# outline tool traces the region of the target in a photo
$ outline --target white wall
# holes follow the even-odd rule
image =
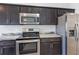
[[[40,29],[40,32],[56,32],[56,26],[54,25],[30,25],[32,26],[28,25],[23,26],[25,25],[0,25],[0,34],[3,33],[15,33],[22,32],[22,28],[36,28]]]
[[[79,13],[79,3],[71,3],[70,6],[70,8],[74,8],[75,9],[75,13]]]

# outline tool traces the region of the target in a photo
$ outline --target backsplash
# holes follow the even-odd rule
[[[17,33],[22,32],[22,28],[36,28],[40,29],[40,32],[55,32],[56,34],[56,25],[0,25],[0,34],[3,33]]]

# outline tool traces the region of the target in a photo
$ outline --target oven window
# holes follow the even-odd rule
[[[32,42],[30,43],[20,43],[19,46],[19,53],[22,54],[28,54],[33,53],[37,53],[37,42]]]

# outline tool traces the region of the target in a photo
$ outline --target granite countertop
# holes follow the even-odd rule
[[[15,40],[20,37],[17,36],[15,38],[14,36],[6,37],[0,36],[0,41],[3,40]]]
[[[52,38],[57,37],[61,37],[60,35],[53,33],[55,34],[50,33],[52,34],[48,33],[50,34],[41,34],[40,32],[40,38]]]
[[[22,35],[12,34],[4,34],[0,35],[0,41],[3,40],[15,40],[21,36]]]
[[[53,38],[62,37],[60,35],[53,33],[40,33],[40,38]],[[24,38],[20,35],[16,35],[18,36],[5,36],[7,37],[3,36],[0,36],[0,41],[3,40],[13,40],[20,39]]]

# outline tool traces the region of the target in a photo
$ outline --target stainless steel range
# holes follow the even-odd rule
[[[16,40],[16,54],[19,55],[30,55],[28,54],[33,55],[40,55],[40,44],[39,33],[39,29],[28,29],[28,31],[24,31],[22,34],[22,37]]]

